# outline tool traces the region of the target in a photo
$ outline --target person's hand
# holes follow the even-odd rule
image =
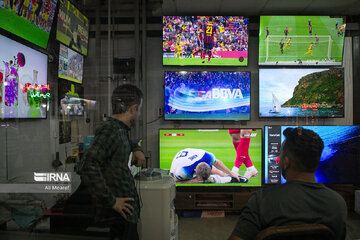
[[[235,178],[240,182],[240,175],[233,172],[229,173],[231,174],[231,176]]]
[[[134,165],[138,167],[142,166],[143,162],[145,161],[145,157],[143,152],[138,150],[138,151],[133,152],[132,161],[132,165]]]
[[[113,209],[117,212],[125,219],[127,218],[126,214],[132,215],[132,211],[135,209],[126,201],[134,201],[134,199],[132,198],[116,198],[116,201],[113,207]]]

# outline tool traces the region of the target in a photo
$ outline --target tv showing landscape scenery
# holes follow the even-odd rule
[[[259,117],[344,117],[344,73],[342,68],[315,68],[303,69],[259,69]]]
[[[342,17],[318,16],[260,16],[259,43],[259,65],[309,65],[313,66],[324,65],[342,65],[342,60],[346,25]]]

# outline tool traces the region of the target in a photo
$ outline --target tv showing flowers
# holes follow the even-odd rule
[[[9,118],[46,118],[46,114],[48,106],[48,100],[51,96],[50,92],[50,88],[47,82],[47,55],[44,54],[17,42],[1,35],[0,36],[0,119]]]

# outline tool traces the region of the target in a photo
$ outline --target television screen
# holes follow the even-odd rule
[[[248,30],[247,32],[248,19],[241,16],[163,16],[163,65],[209,65],[213,66],[217,65],[230,66],[247,66],[248,62]]]
[[[165,120],[250,120],[250,72],[189,72],[181,71],[179,72],[165,72]]]
[[[80,54],[74,51],[62,44],[60,44],[59,58],[59,62],[58,77],[61,78],[76,82],[81,84],[82,83],[83,71],[83,56]]]
[[[46,118],[47,104],[50,97],[50,89],[47,83],[47,69],[48,57],[44,54],[26,46],[1,35],[0,36],[0,119],[7,118]]]
[[[84,88],[79,84],[65,80],[61,79],[59,79],[59,93],[60,105],[59,109],[60,111],[60,115],[81,116],[84,114]]]
[[[61,0],[60,3],[58,17],[56,36],[56,39],[64,44],[69,47],[86,56],[87,56],[88,38],[89,26],[89,22],[86,16],[85,16],[68,0]]]
[[[316,132],[322,139],[324,143],[324,149],[322,153],[319,166],[315,174],[315,178],[317,182],[332,184],[360,184],[360,126],[300,126],[302,127]],[[298,127],[296,126],[265,126],[265,161],[264,168],[265,184],[271,184],[284,183],[287,181],[282,177],[279,165],[280,147],[285,138],[283,134],[284,130],[289,127]]]
[[[18,36],[41,47],[46,49],[48,41],[50,34],[51,27],[54,19],[54,15],[57,3],[57,0],[39,1],[32,1],[29,0],[25,1],[0,1],[0,28],[1,28]]]
[[[342,18],[337,18],[326,16],[260,16],[259,46],[259,65],[342,65],[343,47],[346,25]]]
[[[319,68],[315,69],[259,69],[259,117],[344,117],[344,74],[342,68],[324,69]]]
[[[262,158],[262,129],[159,129],[160,168],[170,170],[170,175],[180,180],[176,182],[178,186],[220,186],[261,186]],[[213,165],[217,165],[211,161],[215,160],[224,163],[226,169],[233,171],[234,165],[239,166],[239,174],[243,176],[247,168],[253,166],[258,170],[258,175],[250,178],[247,183],[231,183],[231,177],[224,177],[224,171]],[[208,183],[189,183],[188,180],[196,176],[195,169],[198,164],[204,162],[211,166],[211,175],[215,181]]]

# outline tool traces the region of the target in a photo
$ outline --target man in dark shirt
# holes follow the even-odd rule
[[[286,139],[282,145],[280,155],[280,166],[283,176],[288,182],[281,185],[272,186],[261,190],[252,195],[243,210],[236,226],[229,240],[252,240],[262,230],[272,226],[277,226],[319,223],[327,226],[334,231],[337,240],[341,240],[345,239],[346,233],[346,225],[347,209],[345,201],[338,193],[315,181],[315,172],[319,164],[322,151],[324,147],[322,139],[313,131],[297,127],[299,128],[287,128],[284,132]]]
[[[141,111],[142,99],[142,92],[136,87],[130,84],[126,84],[118,87],[113,91],[112,100],[113,115],[96,131],[94,139],[84,155],[83,162],[80,172],[82,180],[96,200],[96,221],[111,227],[110,230],[111,239],[138,239],[137,224],[140,214],[140,208],[139,199],[132,174],[128,166],[129,157],[131,152],[133,153],[133,164],[137,166],[141,166],[145,158],[139,146],[138,146],[129,139],[129,133],[130,127],[134,125],[137,117]]]

